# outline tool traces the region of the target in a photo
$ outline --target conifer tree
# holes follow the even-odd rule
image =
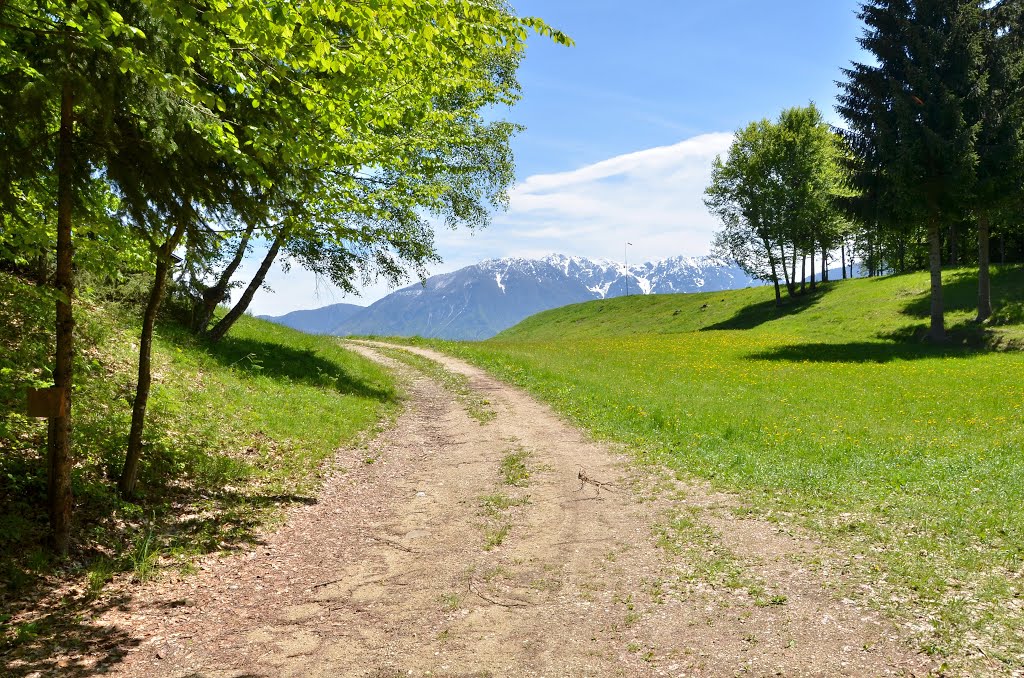
[[[838,109],[848,123],[847,139],[857,158],[854,184],[865,187],[875,185],[899,217],[922,225],[927,229],[931,283],[930,339],[943,342],[946,337],[942,288],[942,233],[967,214],[976,183],[978,159],[976,145],[981,126],[981,111],[988,85],[984,64],[983,4],[977,0],[870,0],[862,5],[859,15],[866,25],[859,44],[876,58],[877,64],[853,63],[844,73]]]
[[[978,230],[979,275],[978,322],[984,321],[992,315],[990,272],[990,237],[993,218],[1019,202],[1024,191],[1024,44],[1020,22],[1024,19],[1024,3],[1019,0],[1004,0],[985,10],[985,66],[990,80],[982,112],[982,122],[977,145],[979,159],[978,182],[975,193],[974,212]]]

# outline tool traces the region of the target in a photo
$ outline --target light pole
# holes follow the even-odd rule
[[[624,247],[624,275],[626,287],[626,297],[630,296],[629,291],[628,274],[629,276],[628,270],[627,247],[633,244],[629,242],[625,242]]]

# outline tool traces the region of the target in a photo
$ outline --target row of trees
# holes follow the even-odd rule
[[[1013,248],[1021,240],[1024,203],[1024,0],[871,0],[862,4],[859,16],[866,26],[859,44],[875,58],[872,64],[856,63],[845,70],[837,109],[847,122],[843,129],[829,131],[813,107],[785,112],[776,123],[761,121],[739,132],[726,160],[717,161],[706,204],[725,224],[717,240],[719,248],[760,278],[778,283],[777,261],[822,244],[857,257],[871,273],[927,268],[931,273],[931,339],[942,342],[946,336],[941,277],[943,262],[957,265],[974,258],[961,250],[967,232],[976,234],[976,260],[979,270],[978,321],[985,321],[992,313],[989,267],[992,233],[1000,235],[1000,258],[1005,261],[1007,239]],[[804,214],[817,221],[818,238],[808,238]],[[794,138],[800,116],[814,122]],[[817,213],[797,207],[824,205]],[[827,263],[828,249],[818,248]]]
[[[785,110],[777,121],[763,120],[751,124],[737,132],[726,159],[716,158],[712,171],[712,181],[706,192],[705,205],[722,221],[723,229],[717,233],[713,247],[716,253],[737,262],[748,274],[774,284],[777,304],[782,304],[781,285],[783,281],[790,297],[800,293],[807,278],[807,263],[809,258],[811,288],[816,286],[816,262],[820,262],[823,277],[827,277],[829,254],[838,249],[844,252],[849,231],[836,199],[844,193],[842,165],[844,149],[842,142],[824,121],[819,110],[813,106]],[[801,262],[799,279],[797,273],[797,260]]]
[[[77,272],[149,271],[153,281],[141,323],[138,381],[120,489],[127,496],[134,494],[144,436],[153,328],[180,256],[179,289],[191,300],[193,331],[217,341],[243,313],[276,258],[284,256],[347,289],[378,275],[397,281],[435,260],[431,224],[481,226],[492,208],[503,206],[514,171],[508,142],[518,127],[487,115],[490,108],[514,103],[519,95],[516,71],[530,28],[567,45],[570,40],[538,19],[515,16],[500,0],[443,0],[433,3],[333,0],[294,3],[283,0],[167,0],[156,4],[137,0],[2,0],[0,12],[0,261],[34,275],[52,293],[56,307],[54,386],[61,403],[50,423],[48,448],[50,515],[56,551],[68,551],[73,501],[70,484],[75,282]],[[268,253],[229,313],[214,323],[216,307],[229,298],[241,260],[257,242],[267,243]]]

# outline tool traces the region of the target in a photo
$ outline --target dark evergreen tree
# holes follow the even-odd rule
[[[993,219],[1019,205],[1024,189],[1024,47],[1021,24],[1024,19],[1024,3],[1020,0],[1004,0],[985,10],[985,67],[990,79],[982,113],[982,122],[977,145],[979,164],[974,213],[978,229],[979,293],[977,321],[984,321],[992,315],[990,275],[990,236]]]
[[[945,340],[944,308],[942,293],[942,234],[969,211],[976,179],[978,160],[976,144],[981,126],[981,113],[988,86],[984,63],[984,39],[983,4],[977,0],[871,0],[862,5],[859,15],[866,27],[859,43],[876,58],[877,64],[856,63],[845,69],[838,109],[848,123],[847,140],[856,157],[854,182],[858,187],[875,187],[896,216],[927,228],[931,277],[931,340]]]

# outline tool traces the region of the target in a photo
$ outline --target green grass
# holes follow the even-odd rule
[[[480,497],[480,505],[485,515],[494,518],[500,517],[509,508],[524,506],[529,504],[530,500],[528,496],[520,497],[513,497],[501,492],[497,492]]]
[[[502,333],[486,344],[504,341],[565,341],[657,334],[675,334],[722,330],[775,330],[798,335],[801,345],[817,341],[831,344],[856,339],[875,342],[886,339],[921,338],[927,329],[929,278],[924,274],[912,274],[828,283],[815,294],[785,302],[781,309],[776,307],[772,288],[764,287],[713,293],[621,297],[569,306],[536,314]],[[977,276],[970,270],[947,271],[944,275],[944,293],[947,310],[947,323],[958,343],[976,344],[987,342],[1020,345],[1024,342],[1024,271],[1019,267],[995,268],[992,279],[995,313],[992,324],[982,329],[971,323],[976,314]]]
[[[831,283],[815,294],[777,310],[769,288],[707,294],[620,298],[542,312],[486,343],[434,343],[536,393],[599,437],[627,443],[641,459],[667,465],[684,477],[699,477],[739,493],[759,515],[813,527],[851,555],[850,568],[876,587],[874,602],[893,612],[931,621],[923,642],[935,653],[961,659],[979,647],[1010,670],[1024,668],[1024,398],[1024,355],[1021,351],[1024,269],[1004,268],[993,277],[997,324],[978,326],[972,323],[975,278],[970,271],[947,271],[945,290],[954,341],[944,347],[921,342],[927,324],[927,275],[920,274]]]
[[[468,378],[464,375],[450,371],[438,362],[412,352],[398,348],[375,347],[374,349],[386,356],[416,369],[437,382],[445,389],[457,397],[470,416],[482,424],[486,424],[496,418],[496,414],[489,401],[481,396],[470,387]]]
[[[169,565],[188,573],[205,554],[234,551],[258,540],[261,531],[278,521],[289,504],[311,503],[338,447],[355,444],[398,411],[396,384],[387,370],[331,342],[246,316],[221,343],[209,345],[194,338],[168,318],[158,324],[154,353],[154,374],[137,500],[126,503],[114,491],[128,435],[138,336],[138,307],[125,300],[122,290],[85,291],[76,305],[78,359],[75,364],[73,485],[76,502],[72,559],[38,565],[46,530],[45,422],[24,417],[25,388],[47,384],[52,360],[53,304],[34,287],[0,272],[0,583],[0,609],[15,611],[17,621],[46,619],[38,626],[49,630],[25,646],[11,627],[0,636],[0,646],[16,643],[15,656],[36,656],[40,670],[49,669],[50,643],[63,634],[65,643],[86,642],[90,632],[81,612],[85,600],[46,607],[47,592],[75,581],[93,599],[118,572],[133,573],[137,580],[152,578]]]
[[[458,593],[450,592],[442,595],[440,601],[443,609],[448,612],[453,612],[459,609],[462,601],[461,597]]]
[[[499,470],[503,484],[515,487],[524,487],[528,485],[528,481],[531,473],[526,463],[527,459],[531,456],[529,452],[522,449],[517,449],[510,452],[504,456],[500,464]]]
[[[495,526],[489,526],[485,528],[484,535],[484,543],[483,550],[490,551],[502,544],[511,530],[511,525],[506,524]]]

